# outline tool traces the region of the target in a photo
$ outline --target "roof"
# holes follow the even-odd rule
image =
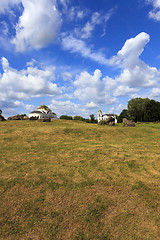
[[[30,112],[33,113],[41,113],[42,115],[42,112],[37,110]]]
[[[105,114],[102,116],[115,116],[115,114]]]
[[[49,111],[50,111],[50,108],[47,106],[43,104],[43,105],[40,106],[36,109],[43,109]]]

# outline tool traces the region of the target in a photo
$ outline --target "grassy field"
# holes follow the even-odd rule
[[[114,126],[101,126],[75,121],[56,120],[50,123],[43,123],[35,121],[12,121],[0,122],[0,239],[8,240],[12,239],[37,240],[60,239],[65,240],[70,239],[81,240],[98,239],[102,240],[117,239],[123,240],[136,239],[160,239],[160,124],[137,124],[135,128],[124,128],[121,124]]]

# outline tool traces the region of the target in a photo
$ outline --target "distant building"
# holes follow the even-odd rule
[[[29,118],[34,117],[38,117],[39,119],[44,118],[46,118],[57,119],[57,115],[51,111],[51,109],[47,106],[43,104],[43,105],[39,107],[35,110],[33,111],[29,114]]]
[[[98,118],[98,122],[99,122],[103,120],[107,120],[110,116],[111,117],[115,119],[115,123],[117,123],[117,119],[115,115],[116,114],[106,114],[106,113],[102,115],[102,111],[100,109],[98,112],[98,116],[97,114]]]

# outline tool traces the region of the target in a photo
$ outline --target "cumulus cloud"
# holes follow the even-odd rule
[[[113,79],[108,76],[107,76],[103,78],[103,80],[105,84],[105,90],[110,92],[115,89],[115,88],[117,84],[117,82]]]
[[[123,104],[120,103],[116,108],[116,113],[119,114],[120,114],[120,113],[123,109],[127,109],[127,106]]]
[[[15,115],[19,113],[19,114],[23,113],[18,109],[20,109],[24,108],[28,113],[34,110],[35,109],[35,105],[25,104],[21,101],[16,100],[14,101],[12,100],[11,102],[8,98],[8,100],[2,101],[0,101],[0,109],[3,109],[3,115],[7,118],[9,116]]]
[[[82,116],[86,118],[88,118],[91,113],[91,109],[94,109],[92,108],[86,108],[86,106],[80,104],[74,103],[73,102],[69,100],[65,101],[62,101],[52,100],[51,104],[49,105],[50,109],[58,115],[58,117],[62,115],[67,115],[74,116],[78,115]],[[96,110],[95,115],[97,112]]]
[[[125,43],[121,50],[117,54],[120,59],[122,59],[126,58],[131,61],[131,63],[139,57],[144,50],[145,45],[150,41],[150,37],[147,33],[143,32],[139,34],[134,38],[131,38],[125,42]]]
[[[160,79],[160,73],[155,67],[151,67],[143,62],[140,58],[141,53],[144,51],[144,48],[149,41],[150,40],[150,36],[146,33],[143,32],[139,34],[134,38],[127,40],[122,48],[118,53],[117,56],[113,57],[111,61],[113,65],[113,63],[119,65],[122,70],[120,75],[116,77],[116,81],[120,82],[122,84],[127,84],[131,87],[152,87],[157,85],[157,83]]]
[[[139,92],[139,89],[133,88],[128,87],[128,86],[121,85],[117,87],[113,94],[113,95],[117,97],[120,96],[125,96],[130,94],[131,93]]]
[[[56,95],[54,96],[61,94],[61,90],[59,89],[55,83],[52,83],[54,73],[51,70],[51,68],[39,69],[36,67],[27,67],[26,71],[25,69],[19,71],[15,69],[10,67],[7,59],[3,57],[1,62],[3,70],[3,73],[0,77],[0,88],[1,100],[4,101],[9,101],[23,100],[27,100],[31,98],[31,97],[44,96],[51,96]]]
[[[37,0],[21,0],[24,8],[24,10],[22,14],[19,19],[18,23],[16,26],[16,36],[13,38],[12,43],[15,44],[17,52],[18,51],[23,52],[30,48],[39,49],[46,46],[54,41],[57,35],[61,25],[61,18],[59,13],[55,5],[55,1],[49,0],[39,0],[37,3]]]
[[[115,97],[111,97],[107,91],[106,90],[105,80],[101,79],[102,75],[101,71],[98,69],[96,69],[93,75],[91,75],[87,72],[81,72],[81,74],[77,76],[75,81],[74,83],[74,87],[75,85],[76,89],[74,93],[75,97],[79,99],[85,103],[88,104],[88,102],[92,102],[99,105],[99,104],[106,105],[112,104],[116,102],[116,98]]]
[[[95,52],[89,47],[88,47],[84,41],[76,38],[71,35],[69,35],[62,38],[62,46],[65,50],[69,50],[72,53],[78,53],[85,58],[88,58],[99,63],[103,65],[108,65],[108,61],[103,54],[99,52]]]
[[[157,99],[160,100],[160,87],[158,88],[153,88],[150,93],[149,96],[151,98]]]
[[[86,104],[86,108],[92,109],[97,108],[97,104],[94,103],[94,102],[90,102]]]
[[[60,101],[52,100],[51,104],[49,106],[52,110],[53,111],[59,116],[62,115],[79,115],[82,111],[82,109],[80,109],[80,105],[74,103],[69,100],[65,101]]]

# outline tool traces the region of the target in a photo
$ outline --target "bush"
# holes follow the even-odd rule
[[[62,115],[61,114],[60,119],[73,120],[72,116]]]
[[[75,116],[74,115],[73,120],[85,121],[85,118],[84,118],[80,116]]]
[[[87,123],[91,123],[91,120],[89,119],[85,119],[86,124]]]

